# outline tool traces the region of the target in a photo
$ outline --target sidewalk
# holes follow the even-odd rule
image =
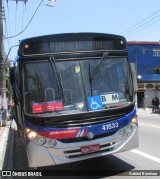
[[[151,108],[147,108],[145,109],[141,108],[137,108],[137,113],[141,115],[146,114],[159,115],[160,115],[160,113],[156,112],[157,113],[153,113]]]
[[[13,161],[14,145],[14,128],[16,125],[14,121],[13,120],[12,127],[10,127],[10,121],[7,121],[7,123],[6,127],[0,127],[0,170],[12,170],[13,168]]]
[[[141,108],[137,108],[137,112],[140,113],[152,113],[152,109],[150,108],[144,108],[146,109]]]

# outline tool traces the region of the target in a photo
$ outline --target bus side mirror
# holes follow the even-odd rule
[[[134,63],[130,63],[132,75],[133,82],[134,88],[134,90],[135,94],[138,90],[137,80],[137,76],[136,73],[137,75],[135,65]]]

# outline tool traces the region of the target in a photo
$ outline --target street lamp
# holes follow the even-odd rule
[[[2,64],[4,64],[5,65],[8,59],[10,53],[13,47],[18,47],[20,45],[15,45],[11,46],[8,52],[8,55],[7,53],[5,60],[4,58]]]
[[[56,0],[47,0],[51,2],[53,2],[48,4],[45,4],[46,6],[53,7],[56,5],[54,4],[53,3],[54,2],[56,2]]]
[[[51,4],[45,4],[45,5],[50,7],[54,7],[56,5],[49,3]]]

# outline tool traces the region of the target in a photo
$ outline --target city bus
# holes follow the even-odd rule
[[[13,88],[14,100],[16,111],[16,121],[20,135],[24,140],[28,161],[29,167],[34,168],[46,166],[50,166],[79,161],[96,157],[113,154],[130,150],[138,147],[138,123],[136,111],[136,83],[133,71],[129,61],[125,37],[117,35],[98,33],[64,33],[30,38],[22,40],[19,45],[18,54],[14,61],[14,66],[10,70],[11,84]]]

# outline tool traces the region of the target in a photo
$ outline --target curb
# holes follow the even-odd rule
[[[14,130],[11,126],[10,128],[10,132],[9,141],[9,145],[7,153],[7,168],[6,166],[7,170],[13,170],[13,166],[14,156]]]

